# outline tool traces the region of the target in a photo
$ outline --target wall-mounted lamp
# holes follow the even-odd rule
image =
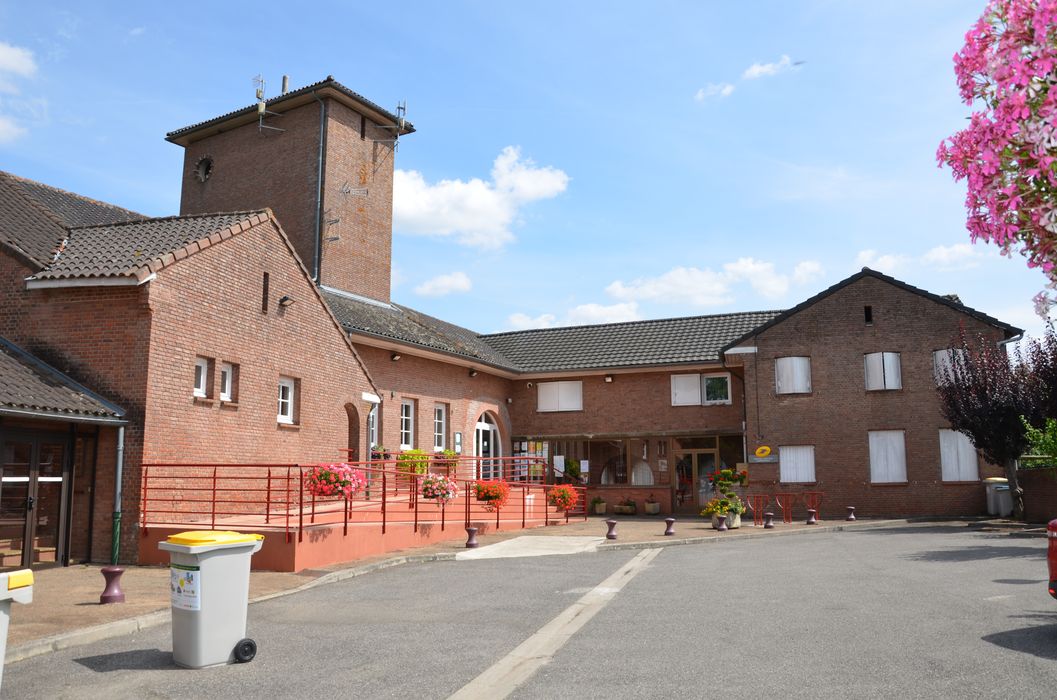
[[[398,361],[400,360],[402,356],[398,353],[393,352],[391,355],[391,361]]]
[[[293,304],[295,300],[292,296],[284,295],[279,298],[278,303],[278,307],[285,308]]]
[[[613,376],[611,375],[605,375],[604,378],[604,382],[607,383],[612,383],[613,381]]]
[[[470,369],[469,372],[469,376],[471,377],[475,377],[478,375],[478,371],[475,369]]]
[[[512,398],[508,397],[506,400],[506,401],[508,404],[512,404],[513,400]]]
[[[527,382],[527,388],[531,389],[534,385],[533,382],[529,381],[531,382]]]

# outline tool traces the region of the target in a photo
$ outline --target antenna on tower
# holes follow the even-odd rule
[[[258,118],[258,129],[260,133],[266,129],[281,132],[286,131],[284,129],[264,124],[264,120],[266,116],[282,116],[279,113],[268,111],[266,105],[266,82],[262,74],[259,74],[253,78],[253,83],[255,87],[256,103]]]

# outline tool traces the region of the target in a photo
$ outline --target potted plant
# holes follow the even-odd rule
[[[366,481],[361,471],[346,463],[324,463],[309,468],[304,475],[304,484],[307,491],[314,497],[323,497],[340,496],[346,499],[351,498],[354,493],[365,485]]]
[[[604,499],[597,495],[591,502],[591,508],[594,513],[598,515],[605,515],[606,511],[607,505]]]
[[[660,504],[654,497],[652,493],[644,500],[644,512],[647,514],[651,514],[655,515],[660,513]]]
[[[414,449],[407,450],[397,455],[396,459],[397,461],[396,468],[399,473],[398,480],[401,482],[413,482],[415,476],[425,474],[428,470],[430,459],[429,455],[421,450]]]
[[[439,505],[443,506],[449,501],[457,497],[458,493],[458,486],[456,480],[440,474],[428,474],[423,478],[421,486],[421,494],[423,498],[436,500]]]
[[[504,506],[509,496],[510,486],[506,481],[500,480],[479,480],[474,483],[474,487],[475,495],[477,500],[485,503],[486,510],[493,511]]]
[[[441,451],[434,453],[432,461],[432,470],[438,473],[442,473],[447,476],[451,476],[454,470],[457,474],[457,453],[452,450],[445,449]]]
[[[559,485],[551,488],[548,497],[548,502],[560,511],[567,512],[578,502],[579,496],[573,487],[566,485]]]
[[[718,516],[727,515],[727,527],[731,529],[740,527],[741,515],[746,510],[746,506],[739,496],[733,490],[735,484],[744,485],[748,479],[748,471],[738,472],[732,469],[722,469],[709,476],[714,490],[719,494],[710,500],[701,512],[702,516],[711,517],[713,526],[718,529],[719,524]]]
[[[632,515],[636,514],[637,510],[636,502],[631,497],[626,497],[617,504],[612,507],[615,514],[623,514]]]
[[[391,460],[391,455],[385,446],[377,445],[371,447],[371,455],[370,457],[371,461],[376,461]]]

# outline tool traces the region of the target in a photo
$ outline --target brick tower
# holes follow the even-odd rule
[[[185,148],[180,211],[181,215],[271,208],[305,264],[319,284],[385,302],[390,296],[393,174],[396,138],[414,132],[413,125],[357,94],[328,76],[325,80],[296,90],[284,90],[278,97],[167,134],[166,139]]]

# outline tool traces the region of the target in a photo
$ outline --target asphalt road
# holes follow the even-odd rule
[[[962,526],[925,526],[767,538],[665,548],[653,558],[628,550],[573,555],[443,562],[393,568],[250,607],[250,635],[260,644],[257,658],[249,664],[193,671],[173,667],[169,626],[7,665],[3,679],[4,698],[247,698],[361,697],[366,698],[445,698],[466,687],[470,696],[480,675],[518,668],[526,679],[509,693],[512,698],[716,697],[851,698],[1057,698],[1057,603],[1046,594],[1045,540],[973,532]],[[510,653],[525,642],[537,651],[511,661]],[[627,575],[613,575],[628,564]]]

